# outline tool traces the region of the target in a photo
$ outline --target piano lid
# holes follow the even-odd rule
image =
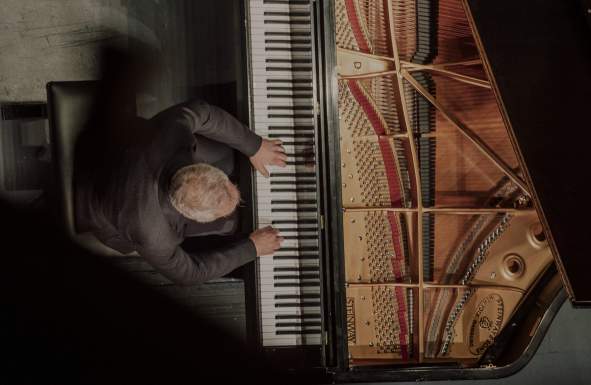
[[[471,25],[515,147],[526,173],[525,177],[533,188],[532,194],[571,300],[577,305],[591,305],[591,256],[588,243],[591,239],[590,227],[588,223],[591,219],[589,182],[591,159],[587,132],[591,127],[591,2],[579,0],[572,1],[558,0],[463,0]]]

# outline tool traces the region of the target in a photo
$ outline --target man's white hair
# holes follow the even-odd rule
[[[207,164],[199,163],[180,168],[173,176],[170,183],[169,198],[174,208],[187,218],[203,223],[212,221],[218,218],[231,214],[239,203],[240,197],[239,191],[229,180],[226,174],[222,170]]]

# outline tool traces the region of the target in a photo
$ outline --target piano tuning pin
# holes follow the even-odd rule
[[[373,347],[374,345],[374,343],[370,341],[369,344],[370,347]]]
[[[348,187],[347,186],[346,183],[343,183],[342,186],[344,188]]]
[[[360,275],[358,275],[357,278],[358,281],[361,281],[362,280],[362,276]]]
[[[352,174],[348,174],[348,178],[352,179],[353,177],[353,175]]]
[[[355,202],[355,197],[351,197],[350,200],[351,202]]]
[[[347,165],[343,162],[341,165],[342,168],[345,168],[346,166]]]
[[[361,296],[361,300],[365,300],[367,298],[365,296]]]

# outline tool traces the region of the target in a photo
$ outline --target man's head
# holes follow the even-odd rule
[[[187,218],[204,223],[229,215],[235,210],[240,200],[240,194],[236,186],[231,183],[225,173],[219,169],[204,163],[198,163],[181,168],[172,176],[169,192],[169,198],[174,208]]]

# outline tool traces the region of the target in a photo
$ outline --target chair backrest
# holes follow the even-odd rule
[[[73,187],[75,147],[78,138],[86,124],[95,100],[99,85],[99,81],[63,81],[47,83],[47,90],[48,115],[52,153],[52,162],[55,180],[54,192],[58,207],[58,213],[68,237],[81,246],[97,254],[117,256],[122,254],[102,244],[95,237],[88,233],[82,234],[77,233],[75,223],[74,191]]]

